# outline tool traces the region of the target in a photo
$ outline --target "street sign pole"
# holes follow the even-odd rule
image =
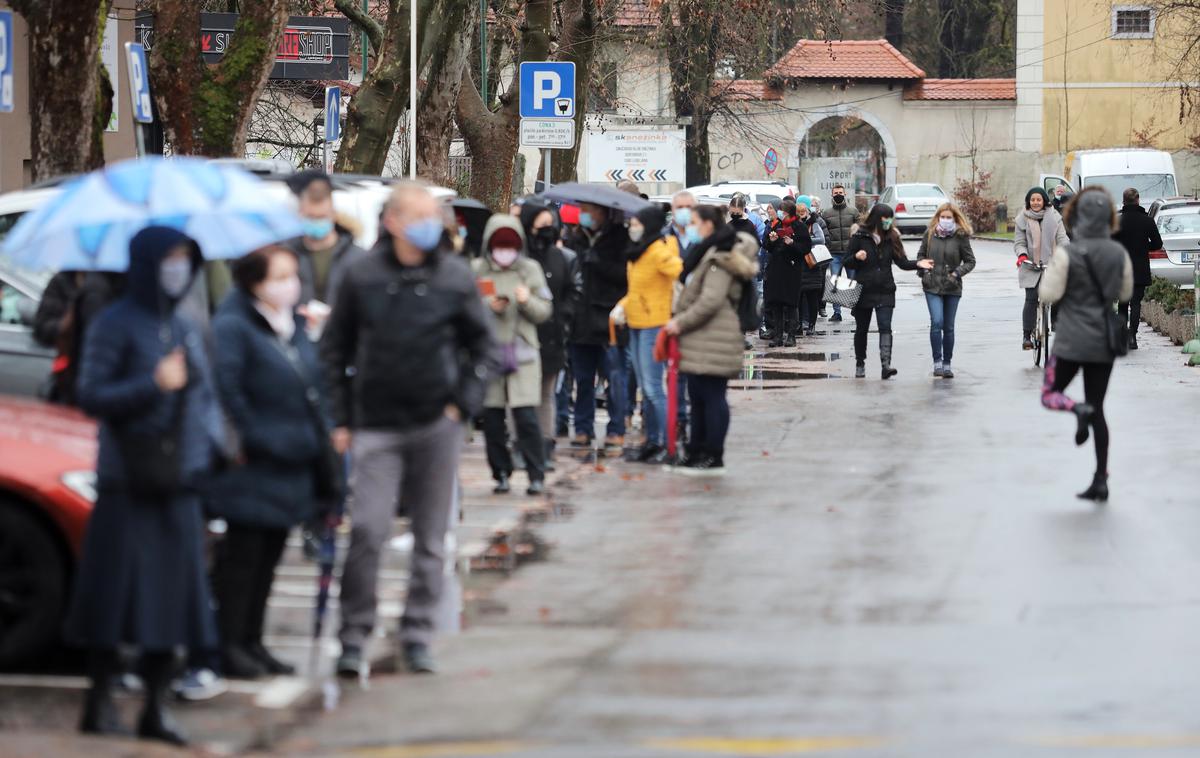
[[[340,87],[334,86],[326,87],[325,98],[323,164],[326,173],[332,173],[333,169],[332,150],[332,143],[340,139],[340,108],[341,104]]]
[[[144,48],[142,44],[129,42],[125,45],[130,94],[131,98],[137,157],[145,156],[145,124],[152,123],[153,118],[148,67]]]
[[[552,156],[553,150],[550,148],[544,148],[544,168],[543,191],[550,189],[552,180]]]

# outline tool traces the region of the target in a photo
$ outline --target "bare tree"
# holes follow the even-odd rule
[[[102,163],[101,135],[108,118],[101,122],[97,117],[101,65],[98,58],[109,0],[10,0],[11,7],[24,18],[29,28],[30,79],[37,84],[30,89],[32,178],[36,181],[64,174],[75,173]]]
[[[155,38],[150,60],[152,86],[166,138],[176,153],[219,157],[243,154],[252,113],[265,88],[275,61],[279,40],[286,25],[289,7],[287,0],[263,0],[240,4],[241,12],[222,60],[214,65],[206,64],[201,54],[200,4],[190,0],[155,0]]]

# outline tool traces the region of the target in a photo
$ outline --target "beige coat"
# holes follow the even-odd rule
[[[687,374],[729,377],[737,376],[743,369],[744,339],[737,312],[743,286],[752,281],[757,272],[757,241],[747,234],[739,233],[733,250],[710,249],[690,276],[678,300],[674,318],[680,329],[680,370]]]
[[[540,264],[523,254],[509,269],[502,269],[487,256],[488,243],[496,230],[505,227],[518,231],[524,242],[524,234],[518,221],[510,216],[499,214],[493,216],[486,225],[482,244],[483,256],[472,261],[472,269],[480,280],[487,279],[493,283],[496,295],[508,297],[509,305],[501,314],[493,314],[497,344],[514,346],[518,367],[516,373],[492,376],[484,400],[485,408],[502,408],[537,407],[541,401],[541,365],[537,325],[550,318],[553,311],[551,294],[546,286],[544,274]],[[519,286],[525,286],[531,293],[524,305],[517,302],[516,291]]]

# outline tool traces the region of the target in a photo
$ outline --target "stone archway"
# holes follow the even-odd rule
[[[895,139],[884,121],[873,114],[852,105],[837,104],[805,111],[800,114],[800,123],[796,129],[794,144],[798,147],[791,153],[789,166],[793,183],[797,180],[799,167],[798,148],[805,143],[805,139],[811,129],[820,122],[830,117],[838,117],[858,119],[872,127],[878,134],[883,144],[884,156],[885,185],[895,184],[897,175],[898,155]]]

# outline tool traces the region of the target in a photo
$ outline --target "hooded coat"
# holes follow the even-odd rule
[[[236,524],[286,530],[317,515],[313,470],[322,446],[307,393],[323,384],[316,349],[306,334],[304,319],[297,315],[295,332],[285,345],[256,307],[254,297],[238,289],[225,300],[213,321],[215,376],[219,396],[240,441],[244,463],[230,467],[216,477],[206,500],[208,513]],[[286,353],[291,352],[302,376]]]
[[[518,220],[506,214],[494,214],[484,228],[481,257],[472,260],[472,269],[480,281],[490,280],[497,296],[508,298],[508,307],[499,314],[493,313],[496,338],[502,349],[515,358],[516,371],[506,374],[498,373],[489,380],[484,400],[484,408],[505,408],[538,407],[541,402],[541,359],[538,326],[552,317],[553,311],[552,297],[541,266],[525,253],[525,234]],[[512,231],[519,237],[521,254],[513,265],[503,269],[492,258],[490,254],[493,237],[503,228]],[[521,285],[530,290],[526,303],[518,303],[516,291]]]
[[[629,261],[627,268],[628,292],[619,304],[625,308],[628,327],[632,329],[649,329],[665,325],[671,316],[671,306],[676,280],[683,268],[677,241],[672,235],[664,236],[665,214],[656,204],[638,212],[636,217],[644,228],[644,237],[637,242],[632,242],[627,254]]]
[[[737,376],[743,370],[744,338],[737,310],[744,286],[750,286],[757,273],[758,241],[752,236],[726,227],[705,241],[707,249],[699,263],[689,275],[676,304],[674,319],[680,330],[680,370],[687,374],[727,377]]]
[[[1116,357],[1107,344],[1106,309],[1111,309],[1113,301],[1128,302],[1132,295],[1134,279],[1133,266],[1124,248],[1111,239],[1113,208],[1105,192],[1083,192],[1076,200],[1073,229],[1075,240],[1061,249],[1066,255],[1058,254],[1052,257],[1039,285],[1039,297],[1042,302],[1059,306],[1051,352],[1057,357],[1083,363],[1111,363]]]
[[[67,641],[93,648],[114,648],[120,643],[136,644],[146,651],[168,651],[179,645],[211,649],[217,642],[203,558],[204,525],[199,490],[210,470],[223,435],[203,343],[197,330],[175,312],[175,304],[159,284],[159,269],[167,254],[180,243],[192,246],[193,278],[203,262],[196,244],[175,229],[150,227],[132,238],[125,295],[96,316],[86,335],[78,384],[78,399],[83,410],[100,421],[96,504],[89,522],[65,630]],[[138,461],[125,459],[118,433],[161,435],[166,433],[177,424],[183,489],[167,501],[148,502],[128,493],[128,480],[138,475]],[[153,379],[160,359],[179,346],[186,351],[189,381],[182,391],[165,393]]]
[[[628,286],[626,252],[629,246],[627,228],[611,219],[594,236],[581,229],[575,249],[581,250],[582,296],[580,306],[576,312],[570,336],[570,343],[607,346],[609,342],[609,315],[617,303],[626,295]]]
[[[574,251],[557,245],[561,230],[558,214],[551,207],[534,202],[527,202],[522,206],[520,218],[525,234],[530,257],[541,265],[546,283],[553,299],[553,314],[550,318],[538,325],[538,337],[540,344],[543,375],[557,374],[566,366],[566,342],[570,324],[579,306],[582,293],[582,280],[577,255]],[[532,229],[533,222],[542,211],[548,211],[554,216],[555,224],[551,228],[554,232],[554,242],[540,240]]]

